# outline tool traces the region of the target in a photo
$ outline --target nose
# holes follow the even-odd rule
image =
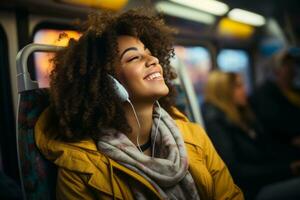
[[[155,56],[149,55],[146,63],[146,67],[149,67],[157,65],[159,62],[159,61]]]

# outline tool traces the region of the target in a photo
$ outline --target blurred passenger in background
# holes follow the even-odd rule
[[[244,192],[246,199],[252,199],[263,186],[271,183],[289,178],[299,173],[300,160],[292,162],[288,160],[283,160],[280,152],[276,152],[269,146],[269,139],[265,137],[256,119],[247,102],[247,97],[245,87],[242,78],[239,74],[215,71],[210,73],[206,87],[206,95],[202,110],[205,124],[207,132],[219,154],[227,165],[234,179]]]
[[[252,107],[260,122],[261,122],[266,133],[270,134],[268,138],[273,138],[277,145],[277,147],[284,151],[292,157],[300,158],[300,83],[300,48],[291,48],[290,49],[281,51],[276,55],[274,56],[273,71],[273,80],[268,80],[256,90],[250,100]]]

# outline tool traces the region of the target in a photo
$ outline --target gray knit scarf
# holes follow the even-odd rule
[[[164,199],[200,200],[200,198],[193,179],[188,170],[188,166],[187,155],[182,137],[180,132],[174,121],[171,117],[165,110],[161,108],[161,121],[159,124],[155,147],[155,157],[148,156],[139,151],[137,147],[130,141],[126,135],[113,129],[109,129],[103,130],[103,133],[98,142],[98,148],[101,152],[122,165],[138,173],[148,180]],[[154,144],[155,133],[155,129],[157,125],[159,116],[159,108],[154,108],[153,123],[151,135],[151,143]],[[147,199],[146,195],[136,187],[131,187],[135,199],[142,200]]]

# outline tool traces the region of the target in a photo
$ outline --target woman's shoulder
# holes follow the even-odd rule
[[[204,129],[200,124],[194,123],[189,121],[188,118],[177,109],[175,108],[173,108],[174,115],[173,113],[172,116],[182,135],[184,142],[188,145],[193,145],[201,148],[205,148],[205,145],[208,139],[207,135]]]
[[[76,142],[68,142],[55,138],[56,134],[52,132],[58,131],[56,127],[52,127],[48,124],[50,112],[48,107],[40,116],[35,126],[35,142],[42,155],[52,162],[58,166],[74,171],[82,172],[86,173],[93,169],[91,163],[98,162],[101,166],[101,163],[105,164],[105,158],[97,149],[95,142],[91,139],[87,139]],[[104,160],[104,162],[99,162],[99,158]]]

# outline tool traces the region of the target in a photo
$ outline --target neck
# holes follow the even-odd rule
[[[136,139],[139,133],[139,144],[142,145],[146,143],[149,139],[151,132],[152,124],[153,118],[152,120],[153,108],[153,102],[152,104],[148,103],[138,103],[134,102],[132,103],[136,112],[138,119],[140,123],[141,127],[139,128],[137,121],[134,115],[134,110],[133,112],[132,108],[129,103],[126,103],[124,107],[125,111],[125,115],[128,122],[132,129],[132,132],[128,134],[128,138],[136,145],[137,145],[137,139]]]

